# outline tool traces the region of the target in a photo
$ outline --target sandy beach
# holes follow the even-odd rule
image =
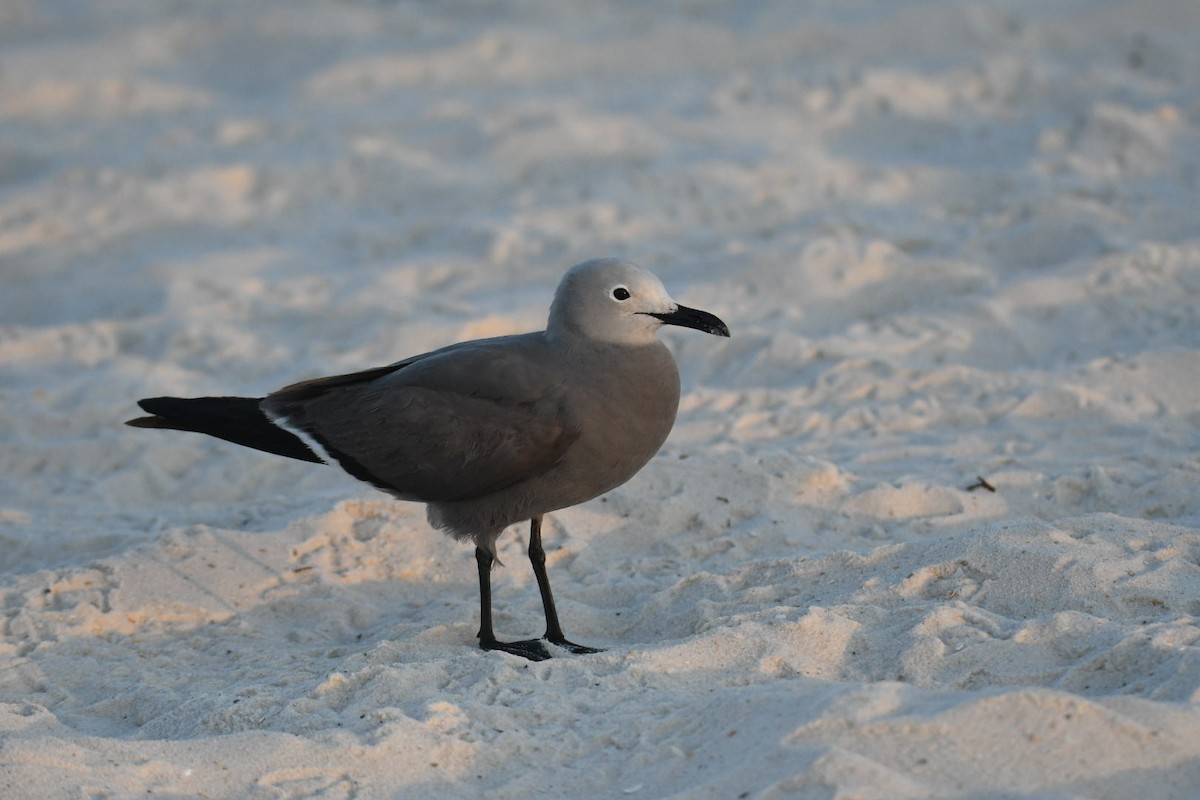
[[[0,798],[657,798],[841,800],[1197,799],[1200,785],[1200,6],[1193,0],[662,3],[512,2],[2,0],[0,21]],[[421,505],[395,501],[335,469],[273,457],[202,436],[126,428],[138,397],[263,394],[298,380],[378,366],[457,341],[541,329],[558,279],[571,264],[601,255],[628,258],[656,272],[679,302],[714,312],[730,325],[730,340],[664,328],[683,377],[680,417],[663,450],[627,485],[547,519],[548,564],[567,633],[606,652],[534,662],[476,648],[479,609],[473,550],[429,528]],[[518,639],[542,633],[539,595],[517,526],[501,538],[494,581],[497,632]]]

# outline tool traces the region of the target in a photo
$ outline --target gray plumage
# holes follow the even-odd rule
[[[496,538],[510,524],[531,519],[530,554],[546,606],[548,640],[582,653],[593,650],[566,641],[558,625],[548,584],[538,560],[541,515],[589,500],[626,482],[654,456],[674,425],[681,385],[673,357],[655,335],[662,324],[677,324],[728,337],[726,325],[711,314],[676,305],[655,276],[625,261],[595,260],[572,267],[559,284],[545,331],[460,343],[381,368],[293,384],[263,398],[154,398],[140,404],[155,416],[131,421],[132,425],[197,431],[293,458],[330,461],[400,499],[424,502],[431,525],[477,545],[483,610],[479,642],[487,649],[504,649],[532,659],[549,655],[539,641],[499,642],[491,634],[489,570],[494,559]]]

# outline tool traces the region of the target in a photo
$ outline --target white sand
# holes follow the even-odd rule
[[[791,3],[599,3],[191,2],[11,0],[0,6],[0,790],[3,798],[687,797],[692,798],[1196,798],[1200,784],[1200,7],[1195,0]],[[459,339],[538,328],[561,270],[594,255],[625,255],[659,272],[676,297],[727,319],[732,340],[668,330],[686,385],[678,427],[663,452],[639,477],[609,496],[553,516],[549,563],[568,634],[608,652],[535,664],[475,648],[477,593],[471,550],[429,530],[419,506],[395,503],[333,470],[269,457],[198,436],[126,429],[135,398],[158,394],[263,393],[296,379],[384,363]],[[498,632],[513,638],[540,633],[540,605],[517,532],[505,536],[496,580]]]

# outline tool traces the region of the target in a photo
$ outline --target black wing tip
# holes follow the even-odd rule
[[[298,436],[274,423],[260,408],[262,398],[237,397],[206,397],[196,398],[156,397],[139,400],[137,404],[152,416],[143,417],[127,420],[126,425],[137,428],[162,429],[201,433],[246,447],[295,459],[320,464],[327,463]]]
[[[124,424],[131,427],[142,428],[159,428],[163,427],[166,421],[162,418],[158,416],[147,416],[126,420]]]
[[[145,398],[136,401],[137,405],[151,416],[140,417],[127,420],[123,423],[131,427],[156,429],[173,428],[169,418],[172,410],[178,408],[178,404],[185,399],[169,396]]]

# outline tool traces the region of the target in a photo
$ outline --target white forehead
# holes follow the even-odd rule
[[[636,265],[615,259],[600,259],[579,264],[568,270],[560,283],[550,310],[546,331],[552,336],[584,337],[596,341],[629,344],[646,344],[652,341],[662,321],[651,315],[673,312],[677,307],[657,277]],[[619,287],[624,287],[629,293],[614,292]]]
[[[660,280],[650,272],[632,263],[615,259],[598,259],[577,264],[565,274],[559,292],[567,291],[576,294],[608,293],[617,286],[623,286],[644,302],[657,303],[672,303],[671,298]]]

